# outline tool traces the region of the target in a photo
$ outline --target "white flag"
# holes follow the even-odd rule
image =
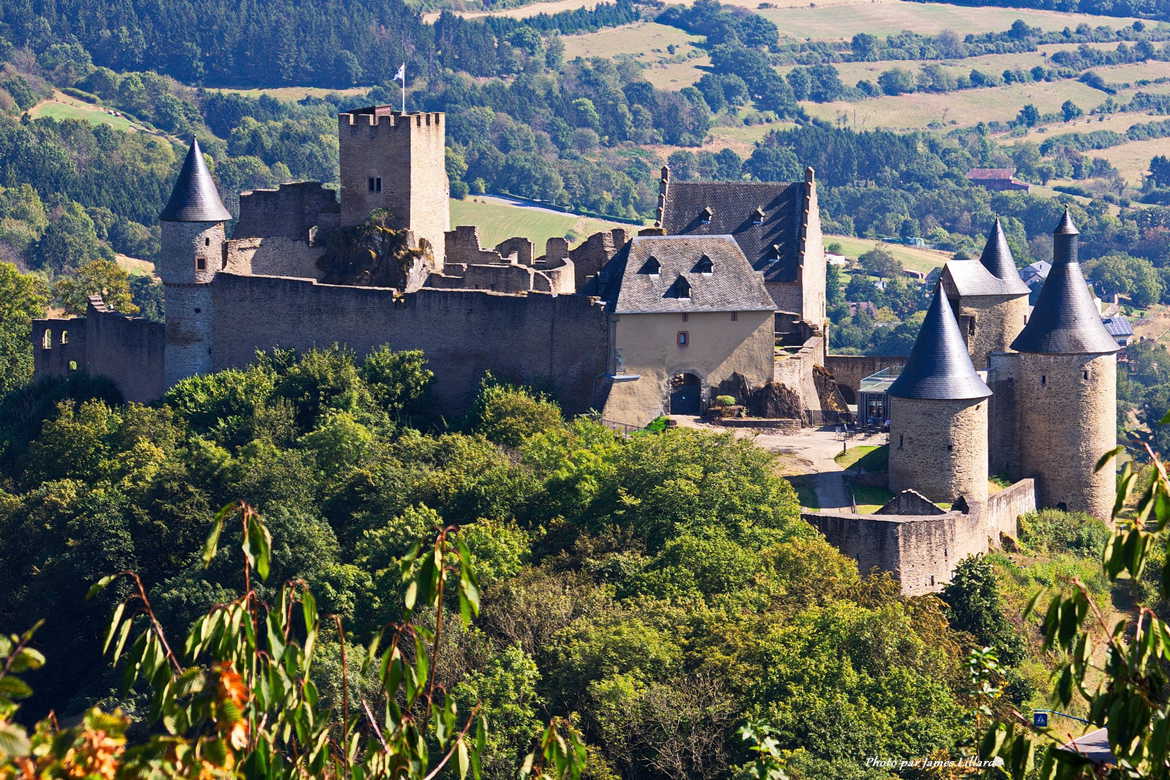
[[[405,79],[405,62],[399,68],[396,73],[393,80],[396,80],[404,83]]]

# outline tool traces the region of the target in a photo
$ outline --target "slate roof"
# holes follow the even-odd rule
[[[1104,354],[1118,351],[1120,347],[1106,329],[1094,303],[1077,258],[1077,233],[1067,209],[1054,234],[1054,257],[1053,264],[1026,325],[1011,346],[1018,352],[1049,354]]]
[[[967,176],[968,180],[1011,180],[1015,174],[1015,170],[1010,168],[973,168],[968,171]]]
[[[1130,323],[1127,318],[1121,315],[1103,319],[1103,324],[1107,332],[1116,339],[1118,337],[1128,337],[1134,335],[1134,331]]]
[[[906,364],[898,378],[888,390],[888,395],[908,399],[954,400],[988,398],[992,393],[977,373],[971,360],[957,321],[942,288],[939,284],[935,289],[933,299]]]
[[[763,282],[763,277],[752,269],[732,236],[638,236],[629,241],[599,273],[597,291],[606,302],[608,310],[616,314],[691,312],[754,311],[774,311],[775,305]],[[701,269],[708,266],[704,258],[710,262],[710,272],[704,273]]]
[[[1046,261],[1037,261],[1027,266],[1021,270],[1021,277],[1027,284],[1042,283],[1047,277],[1051,269],[1052,265]]]
[[[231,215],[223,204],[215,184],[207,167],[197,140],[193,138],[185,160],[168,201],[158,218],[162,221],[183,222],[214,222],[231,220]]]
[[[1029,289],[1018,272],[998,217],[990,233],[980,260],[950,260],[945,266],[960,296],[1021,296],[1029,294]]]
[[[799,183],[707,182],[679,182],[668,179],[661,226],[667,234],[706,235],[732,235],[753,267],[763,272],[768,282],[796,282],[801,261],[803,212],[811,184]],[[709,223],[704,218],[704,209],[711,209]],[[762,220],[756,209],[762,209]]]

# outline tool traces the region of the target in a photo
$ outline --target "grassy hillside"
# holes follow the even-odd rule
[[[824,242],[826,246],[833,243],[841,244],[841,254],[855,259],[862,254],[879,246],[900,261],[905,268],[926,273],[942,265],[951,258],[950,253],[895,244],[888,244],[878,240],[836,235],[824,235]]]
[[[32,118],[75,119],[109,126],[115,129],[129,131],[142,129],[124,116],[100,105],[91,104],[55,90],[53,96],[40,102],[27,111]]]
[[[478,225],[481,245],[485,247],[494,246],[510,237],[523,236],[533,240],[537,254],[543,254],[545,242],[549,237],[564,236],[574,245],[594,233],[622,226],[628,230],[635,227],[582,216],[511,204],[489,197],[472,196],[464,200],[451,199],[451,225]]]

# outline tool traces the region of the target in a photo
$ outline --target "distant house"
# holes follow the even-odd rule
[[[1134,331],[1132,325],[1125,316],[1118,315],[1102,319],[1107,331],[1115,340],[1119,346],[1125,347],[1131,342],[1134,336]]]
[[[848,265],[849,260],[846,256],[838,254],[826,252],[825,256],[827,264],[840,267]]]
[[[1029,191],[1029,185],[1014,178],[1015,170],[1007,168],[973,168],[967,172],[967,179],[973,184],[995,191]]]

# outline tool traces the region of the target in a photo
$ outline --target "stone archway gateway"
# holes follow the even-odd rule
[[[670,414],[691,415],[700,415],[700,400],[701,384],[699,379],[696,375],[689,373],[682,373],[672,376],[670,383]]]

